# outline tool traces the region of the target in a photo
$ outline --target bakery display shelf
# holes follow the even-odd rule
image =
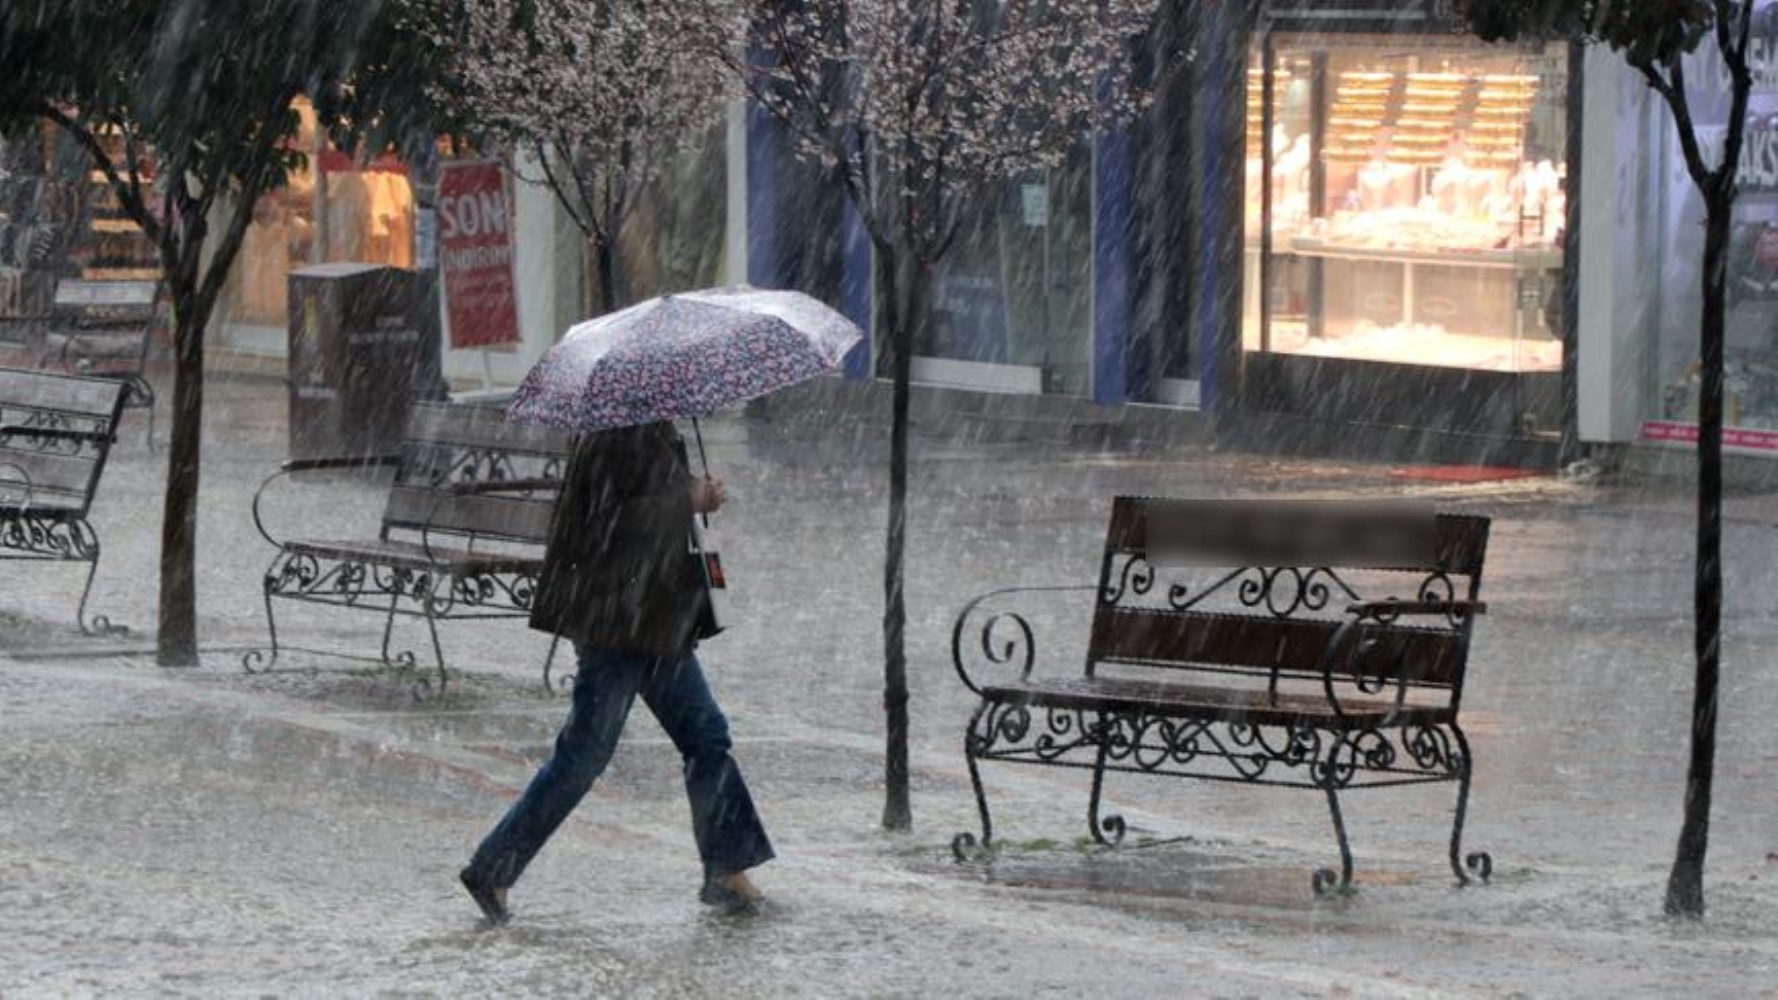
[[[1299,256],[1385,263],[1439,265],[1525,270],[1545,270],[1561,266],[1562,252],[1557,248],[1543,247],[1511,249],[1418,251],[1406,249],[1370,248],[1334,243],[1311,237],[1295,237],[1278,249]]]

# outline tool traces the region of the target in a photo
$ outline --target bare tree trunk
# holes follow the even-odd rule
[[[616,253],[609,240],[588,234],[584,239],[582,312],[585,320],[615,311],[618,307],[619,297],[616,285],[617,264]]]
[[[884,343],[892,373],[892,411],[889,506],[884,576],[885,600],[884,618],[886,743],[884,828],[891,830],[909,830],[912,824],[909,778],[909,730],[907,669],[905,649],[906,611],[904,593],[909,440],[908,431],[912,344],[911,333],[918,316],[917,264],[906,259],[912,255],[879,244],[876,259],[885,335]]]
[[[174,285],[175,330],[174,339],[175,376],[172,424],[164,501],[156,662],[165,667],[198,665],[195,582],[197,501],[199,487],[201,418],[204,392],[203,336],[209,310],[200,308],[194,287]]]
[[[1698,917],[1704,914],[1703,872],[1707,849],[1715,749],[1715,736],[1720,670],[1722,578],[1721,543],[1722,453],[1725,325],[1725,272],[1734,197],[1732,185],[1724,184],[1706,192],[1706,237],[1703,261],[1703,300],[1700,339],[1702,366],[1699,411],[1695,633],[1696,670],[1691,741],[1682,826],[1664,905],[1668,915]]]

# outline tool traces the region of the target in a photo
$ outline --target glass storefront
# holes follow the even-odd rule
[[[305,162],[291,173],[286,185],[259,198],[228,285],[228,321],[238,325],[281,328],[287,323],[287,273],[314,263],[356,261],[411,268],[413,261],[414,200],[404,164],[388,156],[364,164],[331,147],[317,132],[314,111],[305,99],[294,105],[301,121],[297,145],[310,153]]]
[[[931,275],[930,300],[925,322],[915,328],[916,363],[937,361],[923,368],[933,380],[969,381],[969,369],[943,365],[948,362],[1009,367],[1031,372],[1031,391],[1080,396],[1090,392],[1092,336],[1092,171],[1090,147],[1082,141],[1056,169],[1027,175],[1005,185],[996,197],[982,199],[962,221],[956,239]]]
[[[1484,46],[1453,35],[1277,34],[1251,57],[1246,177],[1247,291],[1242,327],[1244,348],[1253,352],[1509,373],[1559,372],[1563,346],[1555,325],[1566,205],[1567,47],[1535,51]]]
[[[716,126],[701,141],[675,153],[642,190],[626,218],[619,243],[621,301],[632,302],[668,293],[716,285],[724,272],[725,228],[727,205],[727,154],[724,127]]]
[[[1727,265],[1724,412],[1726,426],[1763,432],[1778,429],[1778,3],[1764,3],[1756,13],[1750,55],[1753,79]],[[1659,135],[1647,146],[1663,165],[1666,189],[1663,242],[1670,250],[1660,271],[1660,318],[1654,363],[1653,405],[1645,408],[1653,419],[1681,424],[1695,422],[1698,412],[1700,287],[1704,213],[1702,200],[1686,172],[1671,117],[1664,107],[1653,125]],[[1712,42],[1708,39],[1687,62],[1688,97],[1707,163],[1718,163],[1731,100],[1728,77]],[[1778,450],[1778,441],[1769,434],[1728,435],[1731,445],[1742,439],[1759,451]]]

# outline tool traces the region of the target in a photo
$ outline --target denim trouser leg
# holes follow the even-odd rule
[[[706,870],[730,871],[753,867],[773,855],[732,755],[726,719],[712,697],[695,657],[664,660],[582,649],[570,714],[557,738],[553,754],[510,810],[478,848],[469,866],[500,886],[511,886],[608,764],[636,695],[641,694],[683,756],[695,836]]]
[[[695,655],[684,659],[660,661],[644,683],[640,694],[682,756],[694,834],[706,872],[723,874],[747,870],[775,856],[734,757],[727,720],[713,698]]]

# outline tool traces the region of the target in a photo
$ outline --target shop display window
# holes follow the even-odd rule
[[[1565,47],[1537,53],[1424,36],[1280,35],[1254,54],[1249,74],[1246,215],[1248,254],[1244,341],[1248,350],[1504,372],[1560,371],[1562,346],[1556,325],[1566,201],[1565,163],[1567,71]]]
[[[1778,3],[1761,3],[1755,13],[1750,55],[1752,82],[1727,261],[1726,286],[1724,419],[1729,428],[1778,431]],[[1663,421],[1696,422],[1701,383],[1698,336],[1701,307],[1700,273],[1703,250],[1704,203],[1686,173],[1670,116],[1662,108],[1650,146],[1666,165],[1665,253],[1660,273],[1656,413]],[[1687,61],[1688,98],[1708,162],[1717,163],[1732,97],[1726,72],[1713,44],[1706,42]],[[1778,440],[1766,433],[1728,436],[1729,443],[1766,452],[1778,450]]]
[[[287,321],[288,275],[291,270],[323,262],[365,262],[406,268],[413,265],[414,200],[404,165],[390,156],[363,163],[333,148],[317,130],[316,115],[307,100],[300,99],[293,105],[301,120],[295,144],[307,154],[305,161],[292,171],[286,184],[260,197],[229,280],[228,316],[231,322],[248,326],[283,327]]]
[[[930,275],[926,314],[915,330],[915,353],[919,358],[1032,368],[1042,392],[1080,396],[1088,393],[1091,368],[1092,174],[1090,147],[1083,140],[1056,169],[1035,172],[1004,184],[995,196],[982,198],[966,209],[952,245]]]
[[[715,285],[720,281],[724,266],[727,184],[725,126],[718,124],[699,141],[687,143],[669,155],[641,189],[624,220],[618,247],[620,262],[620,301],[633,302],[664,294]]]

